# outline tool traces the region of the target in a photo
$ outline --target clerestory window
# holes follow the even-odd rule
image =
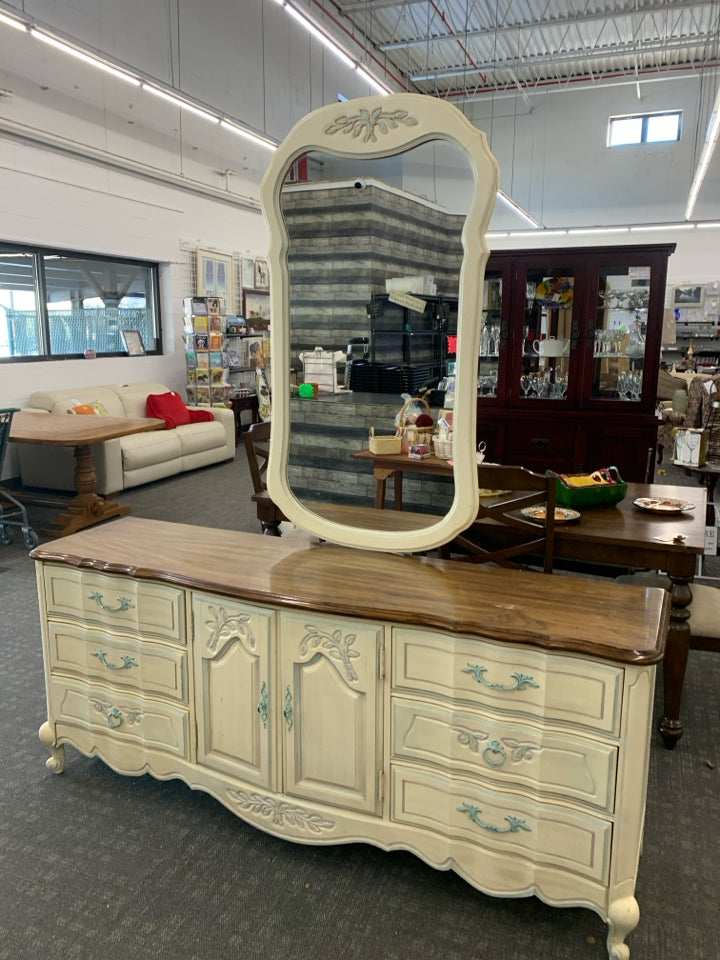
[[[608,128],[608,147],[632,144],[665,142],[680,140],[681,131],[682,111],[671,111],[667,112],[610,117]]]

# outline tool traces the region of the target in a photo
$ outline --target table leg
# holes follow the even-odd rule
[[[683,725],[680,715],[681,700],[690,642],[689,609],[692,599],[692,594],[689,584],[691,578],[674,576],[668,571],[671,582],[671,598],[672,605],[665,657],[663,663],[664,701],[664,712],[658,728],[667,749],[673,749],[683,734]]]
[[[403,507],[403,471],[395,471],[393,483],[394,485],[394,509],[402,511]]]
[[[64,512],[60,513],[43,531],[45,535],[55,537],[65,536],[110,518],[128,515],[131,511],[130,506],[116,503],[104,499],[96,493],[97,479],[94,469],[91,446],[86,444],[75,447],[75,467],[74,478],[76,495],[68,504]]]
[[[391,469],[385,468],[375,465],[373,469],[375,481],[375,509],[385,509],[385,503],[387,479],[396,472]]]

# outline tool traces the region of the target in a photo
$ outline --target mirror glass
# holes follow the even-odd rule
[[[456,370],[457,313],[462,252],[461,235],[473,193],[472,171],[467,157],[453,144],[438,140],[417,146],[396,156],[372,159],[339,157],[313,150],[288,169],[281,196],[281,209],[288,238],[289,334],[291,377],[288,482],[293,494],[307,507],[329,514],[326,504],[366,508],[365,524],[384,523],[393,518],[376,517],[376,485],[371,462],[353,456],[367,447],[370,426],[380,437],[394,434],[399,413],[405,406],[404,420],[412,420],[419,411],[432,417],[434,428],[446,408],[445,420],[454,417],[454,396],[444,389]],[[447,513],[455,499],[452,466],[445,460],[432,467],[445,475],[405,472],[403,479],[403,511],[416,515],[402,521],[425,528]],[[436,453],[431,432],[412,427],[405,436],[406,448],[415,437]],[[393,506],[391,483],[386,506]]]
[[[474,519],[478,508],[475,428],[480,314],[487,249],[484,238],[497,191],[498,171],[483,134],[454,106],[413,93],[370,97],[319,108],[296,125],[271,160],[261,193],[270,235],[272,425],[268,482],[269,496],[292,522],[324,539],[349,546],[407,552],[429,549],[450,540]],[[402,414],[399,450],[392,450],[397,417]],[[396,459],[377,460],[381,453]]]

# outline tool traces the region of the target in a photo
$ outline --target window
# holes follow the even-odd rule
[[[161,343],[158,299],[157,265],[149,262],[113,259],[86,254],[9,244],[0,241],[0,361],[38,359],[63,359],[82,356],[86,350],[95,350],[98,355],[126,354],[121,333],[123,329],[139,330],[148,353],[161,353]]]
[[[678,111],[618,117],[611,117],[609,121],[608,134],[608,146],[675,141],[680,140],[682,111]]]

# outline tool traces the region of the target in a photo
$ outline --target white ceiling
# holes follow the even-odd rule
[[[528,99],[536,89],[546,93],[582,83],[596,84],[620,78],[642,81],[687,72],[717,72],[720,61],[720,4],[715,0],[525,0],[335,0],[299,0],[301,4],[379,74],[412,91],[439,95],[455,102],[515,90]]]

